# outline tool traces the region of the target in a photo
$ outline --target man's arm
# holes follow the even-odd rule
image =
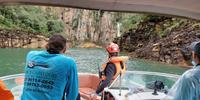
[[[195,88],[195,83],[191,80],[194,78],[190,77],[187,77],[189,76],[185,75],[183,76],[179,79],[177,84],[176,85],[175,95],[173,100],[192,100],[194,99],[193,95],[194,97],[195,90],[196,86]]]
[[[114,64],[110,63],[108,64],[107,65],[105,70],[106,76],[106,80],[102,81],[99,85],[96,91],[97,95],[98,94],[103,91],[104,88],[108,86],[111,81],[113,76],[114,76],[116,69]]]
[[[66,86],[66,91],[65,89],[66,93],[66,100],[76,100],[76,99],[78,95],[78,75],[75,61],[72,62],[70,68],[71,66],[68,78],[68,84]]]

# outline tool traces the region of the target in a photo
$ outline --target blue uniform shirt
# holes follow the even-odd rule
[[[199,65],[185,72],[174,85],[173,85],[168,94],[169,97],[172,97],[173,100],[200,100],[200,67]],[[168,100],[167,98],[166,100]]]
[[[22,95],[21,96],[21,100],[62,100],[64,94],[64,99],[67,100],[76,100],[78,93],[78,78],[76,64],[74,60],[70,57],[68,57],[62,54],[50,54],[46,51],[32,51],[28,53],[26,61],[25,74],[24,86]]]

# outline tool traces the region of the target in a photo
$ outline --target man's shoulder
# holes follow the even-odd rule
[[[198,68],[193,68],[188,70],[182,75],[186,78],[190,78],[200,74],[200,69]]]
[[[116,65],[114,63],[110,62],[108,62],[106,66],[106,70],[116,70]]]
[[[62,55],[58,56],[59,58],[66,61],[75,62],[75,59],[71,57],[65,55]]]
[[[37,55],[43,52],[44,51],[40,51],[32,50],[33,51],[29,51],[27,55],[27,57],[29,57]]]
[[[111,62],[109,62],[108,61],[107,66],[111,67],[115,67],[115,64]]]
[[[35,54],[44,53],[46,51],[40,50],[32,50],[27,53],[29,54]]]

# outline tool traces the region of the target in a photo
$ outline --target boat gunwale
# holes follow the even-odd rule
[[[140,74],[141,76],[141,74],[144,75],[149,75],[160,76],[174,78],[178,78],[181,76],[179,75],[167,73],[156,72],[144,71],[126,71],[126,73]],[[8,75],[0,77],[0,79],[4,81],[5,80],[7,80],[19,77],[26,75],[23,73],[18,73],[20,74],[16,74]],[[78,75],[93,75],[98,76],[98,74],[88,73],[78,73]]]

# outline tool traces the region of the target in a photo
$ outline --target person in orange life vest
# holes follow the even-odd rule
[[[11,91],[7,88],[5,82],[4,84],[3,80],[0,80],[0,100],[2,99],[7,100],[14,100],[14,96]]]
[[[118,77],[120,73],[124,73],[126,69],[126,66],[124,62],[128,60],[128,57],[124,56],[118,56],[118,54],[120,51],[119,47],[118,45],[114,43],[110,43],[106,48],[107,51],[109,55],[108,61],[107,63],[102,65],[102,71],[100,73],[100,77],[101,81],[96,91],[96,95],[97,94],[101,93],[104,89],[106,87],[111,83],[111,81]]]

